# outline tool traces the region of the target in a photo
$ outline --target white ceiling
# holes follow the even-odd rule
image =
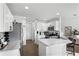
[[[56,14],[58,12],[63,16],[68,16],[66,17],[71,16],[72,18],[73,14],[78,14],[79,16],[79,4],[75,3],[76,4],[70,3],[71,4],[65,3],[7,3],[7,4],[13,15],[21,16],[30,17],[38,18],[45,19],[49,19],[53,18]],[[27,11],[25,8],[25,6],[28,6],[29,8]]]

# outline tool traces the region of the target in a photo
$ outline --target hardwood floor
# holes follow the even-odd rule
[[[33,42],[35,41],[29,40],[26,41],[27,45],[25,46],[23,46],[23,50],[22,53],[23,51],[22,56],[38,56],[38,45]]]
[[[75,52],[78,53],[79,53],[79,45],[76,45],[75,48]]]

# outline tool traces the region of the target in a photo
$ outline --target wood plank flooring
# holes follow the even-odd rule
[[[75,48],[75,52],[78,53],[79,53],[79,45],[76,45]]]
[[[22,53],[23,51],[22,56],[38,56],[38,45],[33,42],[35,41],[29,40],[26,41],[27,45],[25,46],[23,46],[23,50]]]

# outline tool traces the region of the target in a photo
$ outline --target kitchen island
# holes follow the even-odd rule
[[[50,39],[39,39],[39,56],[66,56],[67,55],[66,46],[67,43],[71,43],[71,41],[63,39],[58,39],[52,38]]]

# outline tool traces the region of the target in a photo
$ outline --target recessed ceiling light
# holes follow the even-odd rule
[[[29,7],[27,6],[25,6],[25,9],[29,9]]]
[[[59,11],[57,14],[56,12],[56,15],[60,15]]]
[[[24,18],[26,18],[25,16]]]

